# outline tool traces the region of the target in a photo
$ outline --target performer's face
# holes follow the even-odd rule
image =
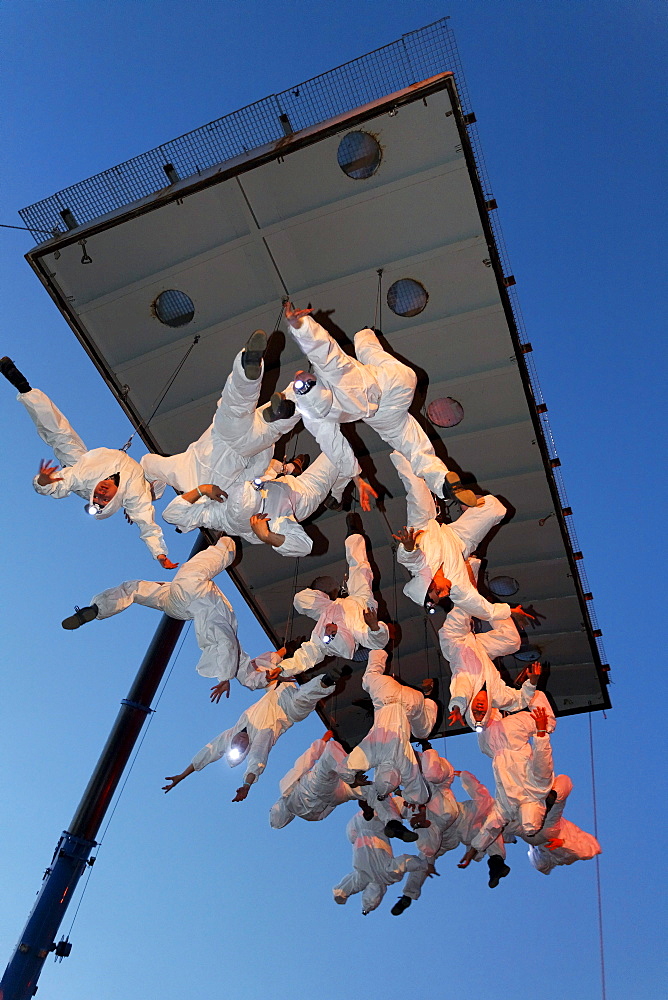
[[[111,501],[118,491],[118,487],[112,479],[108,478],[99,482],[96,486],[93,495],[93,502],[99,507],[103,508]]]
[[[428,591],[428,599],[434,603],[438,603],[443,599],[449,596],[452,584],[450,580],[445,577],[440,567],[433,578]]]
[[[473,700],[471,704],[471,712],[476,722],[481,722],[484,718],[488,708],[488,697],[486,691],[480,691]]]

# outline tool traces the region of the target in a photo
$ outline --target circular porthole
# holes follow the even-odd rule
[[[171,327],[181,327],[192,321],[195,313],[194,304],[188,295],[181,291],[173,289],[162,291],[153,304],[154,313],[160,322]]]
[[[512,596],[518,592],[520,587],[519,583],[516,579],[509,576],[497,576],[488,581],[488,588],[497,596],[504,597],[508,597]]]
[[[389,307],[394,313],[403,317],[412,317],[422,312],[427,305],[428,293],[420,282],[406,278],[394,282],[389,288],[387,294],[387,302]]]
[[[451,397],[443,397],[432,401],[427,408],[427,415],[430,421],[437,426],[444,427],[453,427],[459,424],[462,420],[464,416],[464,411],[462,406],[458,401]]]
[[[354,131],[345,135],[339,144],[337,155],[337,160],[340,167],[345,174],[353,179],[365,179],[373,175],[377,170],[381,162],[382,152],[379,144],[373,136],[366,132]]]

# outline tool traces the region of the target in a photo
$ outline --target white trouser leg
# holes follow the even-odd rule
[[[162,607],[166,588],[169,588],[170,584],[141,580],[134,580],[125,582],[114,588],[110,588],[92,597],[91,604],[97,605],[98,609],[97,619],[105,619],[121,612],[132,604],[136,603],[162,611]]]
[[[470,554],[493,527],[501,521],[507,512],[505,506],[495,496],[487,495],[483,498],[484,506],[467,508],[461,516],[449,526],[461,539],[465,547],[462,557],[467,558]]]
[[[85,444],[55,404],[40,389],[32,389],[27,393],[19,394],[17,398],[24,406],[34,423],[41,439],[52,449],[59,464],[65,467],[70,467],[80,460],[87,452]]]
[[[291,418],[267,423],[262,416],[262,409],[256,409],[262,382],[262,376],[256,380],[248,380],[241,366],[241,351],[236,357],[222,393],[220,402],[215,414],[212,427],[213,437],[219,439],[233,451],[245,457],[251,457],[273,445],[298,422],[300,415],[296,414]]]
[[[321,454],[309,467],[305,472],[298,476],[288,476],[282,477],[292,490],[295,515],[298,522],[304,520],[314,512],[330,491],[338,476],[337,470],[326,455]]]
[[[356,534],[348,537],[345,541],[346,558],[348,565],[348,576],[347,587],[349,596],[357,601],[361,606],[377,608],[377,603],[374,598],[372,589],[373,575],[368,559],[365,540],[362,535]]]
[[[389,445],[407,458],[415,475],[422,477],[433,492],[439,493],[448,468],[435,454],[434,448],[425,431],[408,411],[413,401],[417,380],[414,371],[384,350],[371,330],[364,330],[355,335],[355,351],[361,361],[374,367],[374,372],[381,389],[381,397],[377,412],[365,420],[379,435]]]
[[[436,506],[430,490],[425,481],[414,474],[409,462],[405,457],[395,450],[390,456],[406,490],[407,510],[407,525],[419,529],[425,528],[429,521],[436,517]]]

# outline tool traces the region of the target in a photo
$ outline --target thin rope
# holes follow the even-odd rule
[[[597,903],[599,934],[600,963],[601,979],[601,992],[602,1000],[606,1000],[606,984],[603,929],[601,881],[600,874],[599,855],[596,855],[595,860],[597,894]],[[592,794],[594,829],[594,835],[598,841],[597,803],[594,755],[593,730],[591,713],[589,713],[589,740]]]
[[[5,224],[0,224],[0,228],[10,228],[10,229],[26,231],[31,233],[38,232],[49,236],[52,238],[59,235],[65,235],[57,229],[55,233],[53,232],[38,228],[20,226]]]
[[[178,376],[194,347],[199,343],[200,335],[196,335],[192,343],[187,350],[184,356],[171,377],[168,381],[153,410],[150,416],[146,422],[140,422],[138,426],[120,450],[126,452],[129,448],[135,435],[138,433],[141,428],[148,429],[149,425],[173,384]]]
[[[297,590],[297,580],[300,560],[298,556],[295,561],[295,567],[293,577],[291,606],[287,626],[285,640],[285,644],[289,643],[292,638],[292,633],[295,609],[294,600]]]
[[[378,280],[374,317],[374,329],[381,329],[382,297],[382,281],[383,269],[381,268],[377,270]]]
[[[135,752],[122,784],[116,796],[114,804],[97,845],[97,851],[89,866],[85,882],[67,934],[65,939],[69,939],[71,933],[89,883],[94,863],[97,859],[103,842],[124,791],[141,749],[165,690],[181,652],[193,622],[189,621],[179,647],[157,697],[154,708],[150,714]]]

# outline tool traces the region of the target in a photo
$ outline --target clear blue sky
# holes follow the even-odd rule
[[[594,716],[609,1000],[657,1000],[665,994],[659,964],[664,939],[659,929],[666,820],[657,749],[664,729],[665,667],[657,637],[665,633],[663,413],[665,382],[665,174],[661,169],[667,7],[652,0],[552,3],[532,0],[425,2],[219,2],[26,0],[0,6],[4,119],[0,222],[18,224],[18,208],[244,105],[357,56],[448,13],[452,18],[518,287],[613,672],[612,713]],[[198,650],[189,634],[107,835],[72,933],[73,954],[58,967],[48,961],[39,992],[50,1000],[257,997],[382,1000],[472,993],[488,1000],[587,1000],[600,996],[594,863],[582,863],[543,878],[530,868],[522,845],[510,849],[511,876],[492,892],[479,865],[461,873],[449,853],[418,903],[397,920],[386,907],[362,919],[358,896],[344,908],[333,905],[330,887],[351,868],[344,808],[320,825],[296,821],[284,831],[270,831],[267,816],[281,774],[322,727],[312,718],[286,735],[246,804],[230,804],[238,773],[213,766],[164,798],[161,778],[182,768],[206,741],[228,725],[248,700],[238,687],[231,702],[214,708],[207,701],[208,685],[192,671]],[[0,963],[13,949],[61,830],[65,829],[158,619],[141,607],[70,635],[59,620],[105,585],[160,571],[120,517],[98,526],[84,518],[78,501],[51,502],[34,494],[29,482],[44,450],[8,385],[0,385],[4,462],[0,500],[5,669],[3,687]],[[1,231],[4,327],[0,352],[14,357],[32,381],[55,397],[90,446],[120,446],[129,434],[126,421],[22,257],[33,243],[27,233]],[[557,767],[574,777],[569,817],[592,829],[587,716],[561,720],[554,742]],[[449,741],[449,759],[490,781],[488,764],[470,736]],[[241,639],[252,653],[265,646],[256,624],[244,619]],[[191,543],[175,535],[172,550],[183,559]]]

